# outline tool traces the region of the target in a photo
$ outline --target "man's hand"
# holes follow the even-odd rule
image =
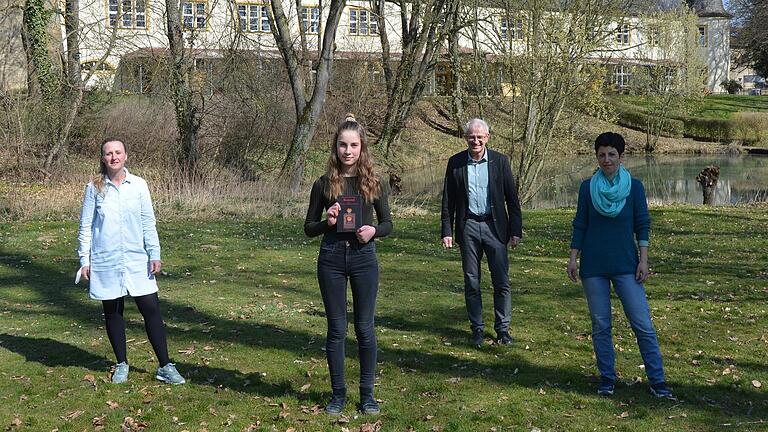
[[[521,239],[521,238],[516,236],[512,236],[509,241],[508,243],[511,248],[515,248],[520,243]]]
[[[453,243],[452,236],[446,236],[442,238],[442,244],[444,248],[451,248],[453,247]]]
[[[81,275],[84,279],[89,281],[90,279],[90,267],[88,266],[83,266],[81,270]]]

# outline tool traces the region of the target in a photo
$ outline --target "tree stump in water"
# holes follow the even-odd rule
[[[402,180],[395,172],[390,172],[389,176],[390,195],[395,196],[400,195],[401,191],[401,186]]]
[[[719,179],[719,166],[715,165],[710,165],[698,173],[696,180],[702,186],[703,192],[703,205],[714,205],[714,189]]]

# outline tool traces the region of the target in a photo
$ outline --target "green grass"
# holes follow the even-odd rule
[[[469,347],[458,250],[444,251],[438,244],[437,215],[395,220],[395,234],[377,244],[382,269],[377,314],[379,349],[377,392],[384,413],[379,417],[359,417],[353,412],[359,368],[351,325],[347,348],[347,378],[351,393],[346,417],[337,421],[317,412],[329,398],[330,385],[323,351],[325,320],[314,271],[319,240],[304,238],[299,219],[239,220],[181,220],[159,224],[167,275],[161,279],[161,300],[172,356],[190,383],[175,388],[154,381],[155,362],[134,304],[126,306],[131,376],[126,386],[107,383],[113,357],[103,326],[99,303],[87,299],[86,287],[71,285],[75,270],[76,223],[41,221],[0,224],[0,428],[30,431],[120,429],[128,417],[154,431],[330,430],[357,430],[379,420],[384,431],[417,431],[584,430],[758,430],[768,421],[768,343],[766,325],[768,215],[764,206],[735,208],[665,207],[652,209],[654,224],[651,252],[653,276],[646,285],[669,382],[680,401],[656,400],[648,394],[637,346],[619,305],[615,303],[615,340],[621,383],[614,398],[598,398],[587,308],[580,287],[565,280],[565,270],[573,210],[525,211],[525,242],[510,255],[513,307],[511,348],[488,345],[479,350]],[[486,322],[493,320],[490,289],[486,289]]]
[[[741,95],[710,95],[703,98],[688,116],[695,118],[715,118],[726,119],[731,118],[734,113],[741,112],[768,112],[768,97],[751,96]],[[623,102],[635,105],[641,108],[647,108],[647,102],[643,96],[629,95],[618,95],[614,97]]]

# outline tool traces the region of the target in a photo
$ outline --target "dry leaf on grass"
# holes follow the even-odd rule
[[[750,383],[756,388],[761,388],[762,386],[761,382],[757,380],[754,380]]]
[[[107,404],[108,408],[113,410],[119,407],[119,404],[111,400],[107,400],[109,401],[106,401],[106,406]]]
[[[140,421],[137,421],[131,417],[125,417],[123,422],[121,426],[121,432],[139,432],[145,430],[147,426],[146,424]]]
[[[622,418],[620,419],[628,418],[630,415],[628,411],[625,411],[618,415],[617,414],[617,418]]]
[[[378,432],[382,429],[382,424],[381,420],[379,420],[372,424],[370,423],[365,423],[360,426],[360,432]]]
[[[64,416],[60,416],[61,419],[68,421],[72,420],[78,417],[84,413],[85,412],[81,410],[77,410],[70,413]]]
[[[13,420],[11,422],[11,426],[16,428],[20,428],[22,426],[22,422],[19,417],[17,417],[15,416]],[[6,430],[9,430],[9,428],[6,428]]]

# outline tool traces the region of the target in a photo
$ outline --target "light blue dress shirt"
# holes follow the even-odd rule
[[[486,215],[491,213],[490,203],[489,188],[488,161],[488,152],[486,148],[482,157],[479,161],[475,161],[468,152],[467,176],[468,188],[468,203],[470,213],[480,216]]]
[[[81,266],[90,266],[90,297],[99,300],[115,299],[126,295],[139,296],[157,292],[155,277],[149,272],[149,260],[161,260],[159,241],[151,199],[147,183],[140,177],[131,174],[126,170],[125,181],[118,187],[105,176],[103,192],[99,193],[92,182],[87,185],[81,211],[78,237],[79,243],[78,253]]]

